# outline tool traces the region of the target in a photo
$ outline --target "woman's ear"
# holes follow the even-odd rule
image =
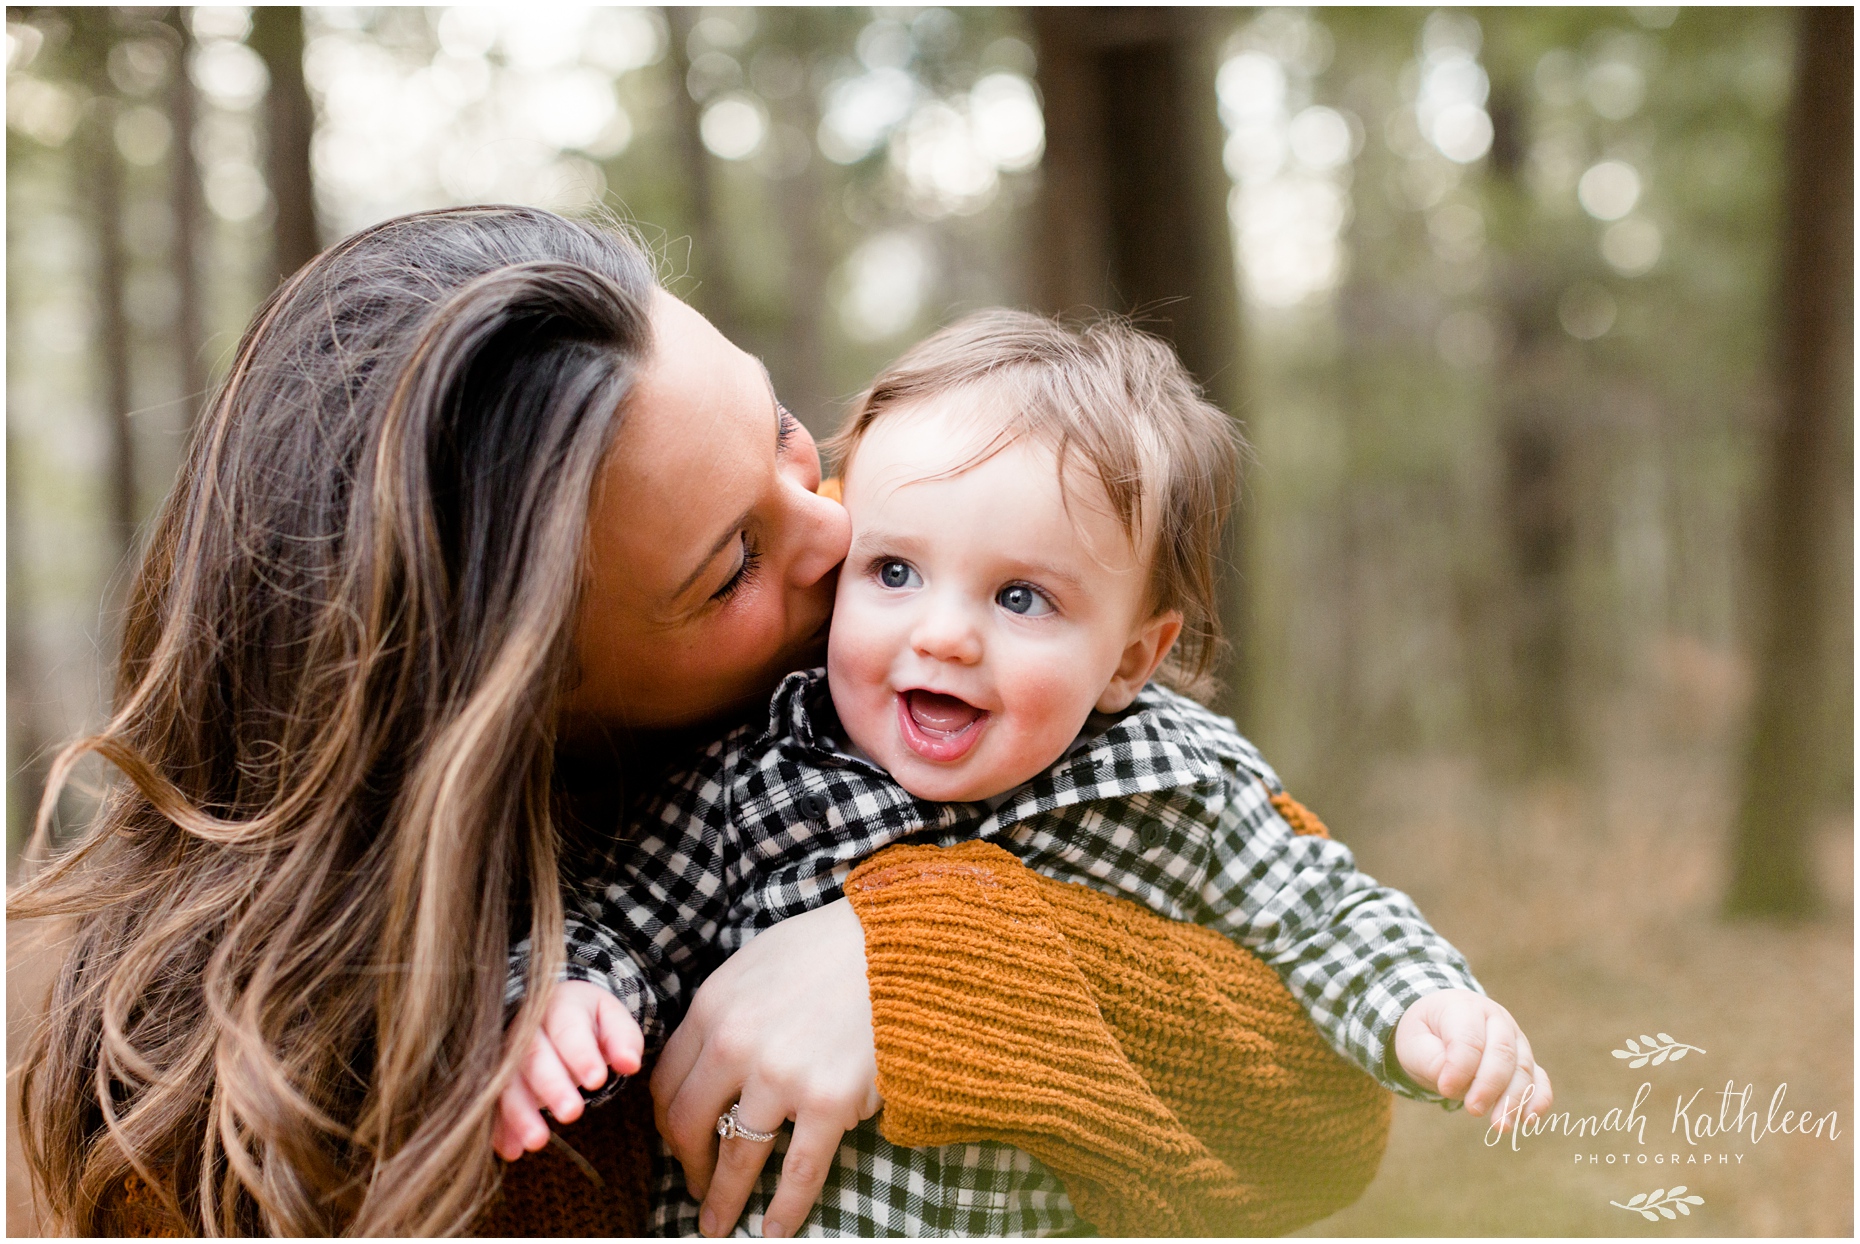
[[[1182,628],[1183,616],[1180,611],[1171,610],[1158,614],[1142,624],[1124,649],[1117,668],[1095,706],[1099,712],[1119,712],[1131,704],[1168,655]]]

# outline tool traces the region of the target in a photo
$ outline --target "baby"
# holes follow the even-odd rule
[[[1549,1107],[1550,1084],[1509,1012],[1484,996],[1461,955],[1434,932],[1408,898],[1358,872],[1346,847],[1288,824],[1306,819],[1250,743],[1179,689],[1200,690],[1217,650],[1216,564],[1239,455],[1229,420],[1204,401],[1168,347],[1113,320],[1078,331],[1032,315],[994,310],[973,315],[919,344],[877,379],[835,444],[853,537],[839,583],[826,669],[791,675],[775,693],[766,724],[743,727],[710,747],[648,807],[638,838],[619,842],[569,903],[569,981],[558,987],[528,1075],[505,1093],[506,1117],[534,1116],[546,1087],[634,1070],[708,972],[761,928],[837,899],[850,868],[890,842],[995,841],[1036,870],[1122,896],[1225,934],[1275,969],[1335,1050],[1389,1088],[1427,1101],[1469,1099],[1478,1113],[1531,1096],[1532,1114]],[[1053,1234],[1079,1229],[1060,1181],[1025,1152],[994,1143],[909,1151],[887,1144],[872,1119],[848,1134],[807,1224],[765,1221],[780,1161],[770,1160],[738,1230],[787,1234]],[[668,1162],[653,1225],[660,1233],[697,1234],[697,1213],[675,1162]],[[779,1130],[781,1119],[740,1118],[739,1128]]]

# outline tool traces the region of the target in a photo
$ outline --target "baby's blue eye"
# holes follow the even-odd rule
[[[882,585],[888,588],[899,589],[921,586],[921,580],[916,571],[906,562],[895,560],[888,560],[880,565],[878,576]]]
[[[1053,612],[1050,603],[1036,590],[1025,585],[1011,585],[998,592],[996,599],[998,604],[1012,613],[1028,616],[1037,616]]]

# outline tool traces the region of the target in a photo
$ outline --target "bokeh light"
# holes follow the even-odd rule
[[[1618,272],[1626,276],[1639,276],[1651,270],[1659,260],[1663,244],[1663,234],[1657,225],[1643,217],[1631,216],[1613,224],[1603,232],[1600,247],[1604,259]]]
[[[1338,109],[1308,103],[1310,75],[1329,58],[1328,34],[1309,18],[1274,10],[1247,25],[1215,76],[1218,110],[1226,131],[1222,162],[1235,184],[1228,199],[1236,259],[1246,297],[1261,308],[1289,308],[1330,292],[1340,283],[1346,266],[1342,234],[1350,216],[1350,162],[1359,144],[1360,123]]]
[[[667,43],[660,14],[640,8],[508,10],[456,6],[436,13],[430,52],[386,43],[352,27],[337,10],[310,10],[304,72],[320,111],[313,155],[321,213],[341,232],[398,212],[439,203],[487,200],[540,201],[564,210],[598,203],[607,186],[595,160],[613,159],[631,147],[637,124],[616,91],[629,74],[663,58]],[[705,141],[732,159],[744,159],[758,148],[767,120],[750,98],[733,96],[720,114],[706,114]]]
[[[835,82],[828,90],[819,131],[819,145],[826,158],[840,164],[852,164],[870,154],[909,113],[919,91],[915,79],[896,67],[883,67]]]
[[[885,231],[867,238],[847,257],[842,274],[845,289],[839,300],[840,321],[847,335],[857,341],[877,341],[896,337],[915,324],[934,283],[935,270],[931,254],[920,237],[907,231]]]
[[[1421,83],[1414,107],[1419,128],[1440,153],[1456,163],[1469,164],[1485,156],[1495,136],[1490,117],[1483,108],[1490,90],[1487,74],[1476,58],[1483,38],[1477,20],[1465,14],[1443,10],[1431,15],[1423,27]]]
[[[700,120],[699,133],[706,148],[721,159],[736,161],[746,159],[759,150],[768,132],[769,123],[767,111],[760,101],[746,92],[733,92],[714,100],[706,105]]]
[[[1577,187],[1578,201],[1587,213],[1598,220],[1609,221],[1619,220],[1633,210],[1641,195],[1641,180],[1636,168],[1620,160],[1607,160],[1596,164],[1583,173]]]
[[[1032,84],[1021,74],[997,71],[982,77],[971,91],[969,108],[975,141],[982,154],[999,170],[1014,172],[1025,171],[1037,165],[1044,149],[1044,119]]]

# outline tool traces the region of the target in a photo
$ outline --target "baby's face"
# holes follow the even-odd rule
[[[861,440],[844,479],[844,500],[853,524],[852,548],[842,569],[829,643],[829,676],[834,705],[849,736],[916,797],[940,801],[978,800],[1007,791],[1036,775],[1061,755],[1094,707],[1115,712],[1133,700],[1179,629],[1179,615],[1147,616],[1147,566],[1108,507],[1100,482],[1080,463],[1069,468],[1071,486],[1063,494],[1052,449],[1022,439],[960,474],[944,475],[970,460],[990,438],[992,421],[974,418],[975,395],[956,392],[886,413]]]

